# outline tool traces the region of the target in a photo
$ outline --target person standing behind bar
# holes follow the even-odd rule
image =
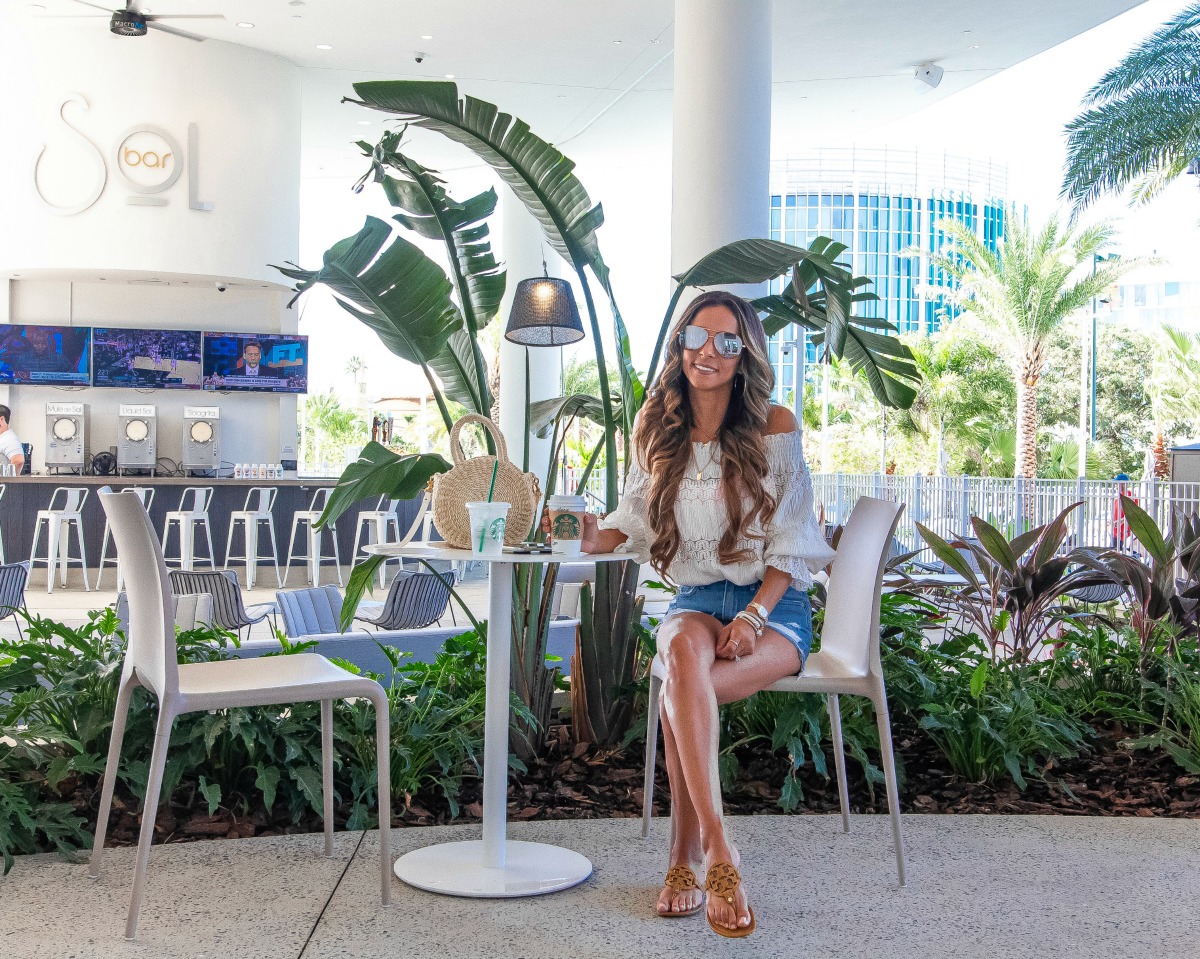
[[[0,463],[10,463],[15,467],[18,474],[22,472],[25,462],[23,446],[16,433],[10,428],[11,410],[8,406],[0,404]]]

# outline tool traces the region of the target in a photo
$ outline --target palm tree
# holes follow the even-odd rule
[[[1067,162],[1062,193],[1077,212],[1106,192],[1120,193],[1133,184],[1135,199],[1144,202],[1152,198],[1200,156],[1200,3],[1193,3],[1130,52],[1117,66],[1107,72],[1087,94],[1083,104],[1088,108],[1067,125],[1068,139]]]
[[[1016,386],[1016,443],[1015,476],[1031,478],[1037,476],[1037,391],[1048,339],[1067,320],[1130,269],[1144,264],[1136,260],[1107,259],[1098,267],[1096,256],[1113,242],[1115,233],[1108,221],[1071,231],[1062,227],[1057,217],[1036,230],[1012,208],[1006,222],[1006,236],[993,252],[973,229],[956,220],[942,220],[941,227],[950,242],[932,257],[933,264],[957,280],[953,288],[937,288],[937,294],[966,311],[993,340],[999,352],[1008,361]]]
[[[977,338],[970,335],[960,326],[952,326],[930,335],[915,335],[905,339],[922,378],[913,406],[899,415],[899,430],[906,434],[919,433],[935,446],[935,468],[942,473],[950,460],[948,444],[953,443],[954,448],[981,449],[989,436],[1005,425],[998,417],[1007,415],[1011,402],[1010,383],[1001,361]]]

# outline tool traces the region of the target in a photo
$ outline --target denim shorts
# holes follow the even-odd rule
[[[667,614],[686,611],[707,613],[726,625],[753,600],[761,586],[760,581],[742,587],[725,580],[701,586],[680,586],[676,596],[668,608]],[[813,637],[811,604],[807,593],[790,587],[770,613],[767,628],[776,631],[796,647],[803,665],[811,649]]]

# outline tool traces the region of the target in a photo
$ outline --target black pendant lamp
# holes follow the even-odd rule
[[[545,276],[520,281],[515,292],[505,335],[506,339],[514,343],[531,347],[551,347],[567,345],[578,341],[584,337],[584,331],[571,286],[566,280]]]

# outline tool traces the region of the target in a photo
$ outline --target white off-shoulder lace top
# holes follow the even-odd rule
[[[801,433],[791,432],[767,435],[768,482],[779,506],[765,530],[756,522],[748,532],[763,534],[763,539],[744,538],[737,545],[750,551],[751,559],[731,565],[722,565],[717,556],[718,544],[728,525],[721,483],[720,447],[717,441],[693,444],[691,463],[681,484],[675,511],[682,545],[665,574],[679,586],[701,586],[727,579],[736,585],[748,585],[762,579],[768,565],[793,575],[792,587],[806,591],[812,584],[811,574],[826,566],[834,558],[815,519],[812,481],[803,458]],[[598,522],[601,529],[618,529],[629,537],[618,550],[633,553],[640,564],[648,562],[652,535],[648,522],[649,475],[635,456],[618,508]]]

